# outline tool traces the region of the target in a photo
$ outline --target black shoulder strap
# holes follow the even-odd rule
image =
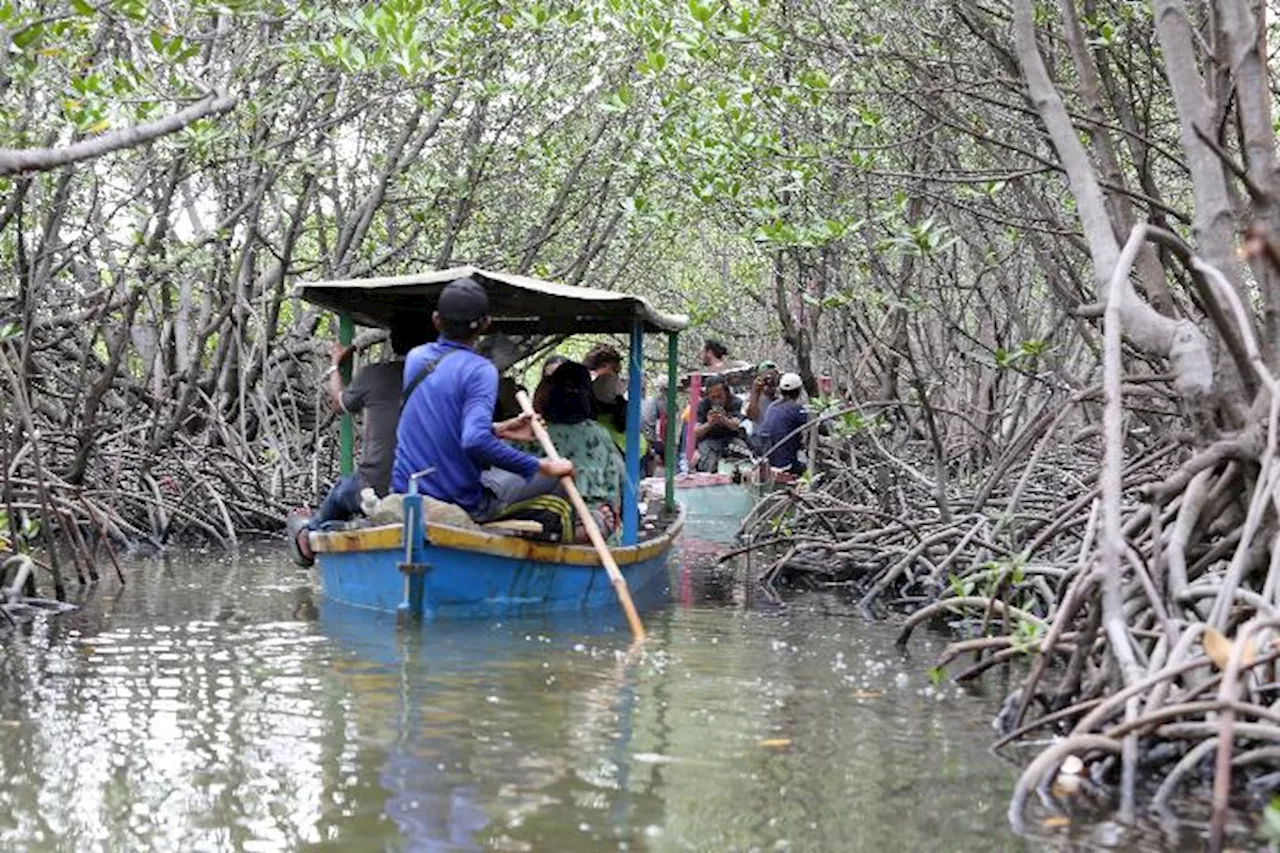
[[[445,359],[456,350],[450,349],[437,358],[427,362],[411,382],[403,391],[401,397],[401,411],[414,392],[424,380],[430,376]]]

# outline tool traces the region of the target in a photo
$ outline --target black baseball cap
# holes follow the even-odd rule
[[[474,330],[479,328],[481,320],[489,315],[490,310],[488,297],[484,287],[469,276],[451,282],[442,290],[436,309],[443,320],[453,323],[465,324],[469,328]]]

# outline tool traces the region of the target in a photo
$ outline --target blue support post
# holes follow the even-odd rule
[[[626,479],[623,494],[623,520],[622,545],[634,545],[638,541],[639,521],[640,447],[644,328],[638,317],[632,326],[629,354],[628,394],[625,439],[626,451],[625,455]]]
[[[421,618],[423,607],[423,586],[424,580],[420,561],[423,548],[422,497],[416,490],[416,482],[411,485],[411,492],[404,497],[403,504],[404,519],[403,523],[404,561],[398,566],[403,576],[403,599],[399,607],[398,617],[403,620]]]
[[[398,621],[422,619],[424,613],[425,574],[430,568],[423,563],[426,543],[423,521],[423,500],[419,490],[419,479],[432,473],[435,469],[427,469],[411,475],[408,486],[408,492],[403,499],[403,534],[404,559],[399,568],[403,577],[403,598],[398,610]]]

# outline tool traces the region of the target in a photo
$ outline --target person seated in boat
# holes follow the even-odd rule
[[[608,431],[595,420],[590,373],[582,363],[566,361],[541,383],[537,395],[542,402],[534,407],[545,420],[547,431],[559,453],[574,464],[576,484],[606,539],[618,528],[624,473],[623,461]],[[575,528],[575,541],[589,541],[580,521]]]
[[[559,478],[573,474],[573,464],[565,460],[540,459],[506,444],[502,439],[530,441],[533,437],[528,415],[497,423],[492,420],[498,389],[498,370],[474,349],[476,339],[489,328],[489,299],[483,287],[470,277],[453,281],[443,289],[432,319],[440,334],[438,341],[414,349],[405,361],[403,398],[391,484],[395,492],[407,492],[411,475],[427,471],[419,480],[420,491],[435,499],[460,506],[477,522],[493,521],[515,505],[537,497],[561,491]]]
[[[504,374],[518,359],[518,352],[515,344],[506,334],[498,333],[485,335],[475,349],[478,353],[493,363],[499,374],[498,392],[493,418],[495,422],[500,422],[518,417],[521,411],[516,395],[521,388],[516,379]]]
[[[618,375],[603,373],[594,378],[591,384],[591,391],[594,402],[595,418],[608,432],[619,451],[625,455],[626,451],[626,433],[627,399],[623,394],[622,380]],[[648,454],[648,442],[642,433],[640,439],[640,454],[643,459]]]
[[[804,388],[801,377],[792,371],[781,375],[778,384],[778,399],[770,406],[760,429],[761,452],[768,451],[768,460],[771,467],[798,475],[803,473],[806,466],[799,458],[804,436],[803,428],[809,421],[809,415],[799,399]]]
[[[496,423],[517,418],[521,415],[521,409],[517,396],[518,392],[524,390],[514,378],[509,376],[501,376],[499,380],[493,419]]]
[[[570,361],[566,356],[559,354],[553,354],[543,362],[540,380],[536,386],[531,399],[531,404],[535,412],[541,412],[545,409],[547,396],[551,387],[548,380],[561,365]]]
[[[756,448],[765,416],[771,404],[776,400],[778,391],[779,372],[775,363],[770,360],[764,360],[757,367],[748,397],[745,412],[745,416],[753,425],[752,442],[753,447],[761,451],[765,448]]]
[[[583,364],[590,372],[593,379],[603,375],[618,377],[622,370],[622,357],[616,348],[609,344],[599,343],[592,347],[583,359]]]
[[[352,347],[334,343],[330,346],[331,364],[326,373],[326,390],[333,411],[363,415],[361,453],[358,471],[335,482],[315,513],[309,516],[297,512],[290,517],[288,526],[290,550],[296,563],[307,567],[315,561],[309,546],[309,532],[319,530],[328,522],[349,520],[361,515],[361,491],[370,487],[380,498],[389,493],[394,459],[405,357],[411,350],[429,338],[425,324],[404,323],[391,329],[389,339],[391,359],[366,365],[356,372],[350,384],[345,385],[339,368],[352,354]]]
[[[729,351],[726,345],[718,340],[710,338],[705,341],[700,356],[703,377],[719,376],[731,386],[731,391],[735,389],[746,389],[752,378],[752,365],[743,361],[729,358]]]
[[[727,346],[717,339],[707,338],[699,355],[704,372],[715,374],[724,373],[729,364],[727,357],[729,352]]]
[[[665,442],[665,435],[662,428],[666,417],[666,394],[668,386],[668,379],[666,375],[659,375],[649,384],[650,392],[642,399],[641,412],[641,431],[649,445],[651,452],[647,458],[650,462],[650,468],[654,467],[663,457]]]
[[[705,388],[705,395],[698,405],[696,426],[694,431],[697,448],[696,470],[702,472],[716,472],[722,459],[732,455],[751,456],[745,444],[742,423],[742,401],[733,395],[724,379],[717,376],[710,379]]]
[[[486,334],[475,348],[478,353],[493,363],[501,377],[519,359],[518,349],[514,341],[503,333]]]
[[[558,352],[547,357],[543,362],[541,375],[544,379],[554,373],[559,366],[570,360],[566,357]]]

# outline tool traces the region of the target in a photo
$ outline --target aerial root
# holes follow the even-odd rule
[[[935,661],[959,682],[979,678],[994,669],[1020,673],[999,717],[1001,749],[1049,734],[1057,738],[1027,765],[1010,806],[1010,820],[1020,827],[1030,793],[1048,781],[1068,756],[1077,756],[1092,784],[1114,791],[1130,809],[1166,809],[1174,798],[1212,781],[1215,822],[1220,822],[1250,781],[1280,770],[1280,716],[1275,671],[1280,652],[1280,524],[1280,463],[1275,462],[1276,406],[1270,408],[1264,442],[1252,434],[1221,441],[1197,455],[1160,442],[1135,455],[1121,472],[1118,561],[1109,571],[1100,559],[1106,498],[1099,475],[1038,430],[1018,461],[998,460],[1002,475],[993,484],[989,472],[951,478],[950,514],[940,512],[932,488],[900,469],[930,470],[926,441],[906,439],[888,455],[882,441],[828,440],[813,482],[768,494],[744,525],[759,580],[767,584],[844,586],[868,613],[906,612],[898,640],[905,647],[922,624],[946,626],[960,633]],[[957,491],[960,481],[980,484],[971,496]],[[1136,785],[1138,775],[1156,784]]]

